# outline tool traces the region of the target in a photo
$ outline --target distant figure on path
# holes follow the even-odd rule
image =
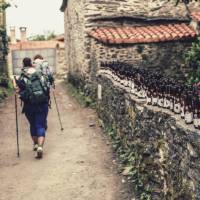
[[[47,119],[49,108],[50,92],[50,88],[49,77],[43,73],[42,69],[37,69],[32,63],[31,59],[27,57],[23,59],[23,67],[20,76],[16,81],[16,83],[19,88],[19,92],[20,98],[23,102],[23,106],[22,113],[24,113],[29,122],[30,126],[30,131],[33,142],[33,150],[37,152],[37,158],[42,158],[43,154],[43,147],[45,140],[47,124]]]

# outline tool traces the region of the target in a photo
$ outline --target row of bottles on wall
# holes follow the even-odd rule
[[[186,124],[194,124],[195,129],[200,129],[200,88],[197,86],[190,86],[180,81],[169,78],[164,77],[161,73],[157,73],[149,71],[142,69],[135,68],[129,64],[118,62],[102,62],[101,67],[104,71],[113,77],[113,79],[129,89],[131,94],[135,95],[138,98],[146,100],[148,105],[156,106],[170,110],[175,114],[179,114]]]

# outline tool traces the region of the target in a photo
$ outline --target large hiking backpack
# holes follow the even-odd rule
[[[49,85],[49,87],[54,85],[54,81],[53,74],[49,66],[49,65],[48,61],[44,60],[36,60],[34,64],[35,64],[35,68],[38,70],[40,70],[42,74],[46,77],[48,85]]]
[[[49,98],[49,89],[46,78],[45,77],[41,72],[34,69],[32,73],[28,73],[28,70],[23,70],[22,74],[21,75],[21,80],[23,80],[24,84],[24,88],[20,93],[20,97],[24,102],[28,102],[32,104],[39,104],[44,102],[48,102]]]

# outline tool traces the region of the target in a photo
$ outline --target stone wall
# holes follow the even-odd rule
[[[184,56],[187,51],[191,48],[191,41],[168,42],[156,43],[143,44],[123,45],[106,45],[95,40],[96,39],[90,39],[92,40],[91,44],[92,54],[94,58],[96,65],[89,66],[90,68],[97,67],[96,71],[98,71],[101,62],[105,62],[118,61],[127,63],[131,64],[136,67],[148,69],[152,71],[158,71],[162,73],[167,76],[184,79],[186,74],[190,69],[185,66],[184,61]]]
[[[66,74],[68,71],[66,64],[65,53],[65,48],[63,47],[59,47],[56,52],[57,56],[56,54],[56,64],[57,62],[56,69],[56,74],[58,78],[65,78],[66,76]]]
[[[98,114],[104,125],[105,129],[111,131],[112,139],[117,140],[116,147],[116,151],[124,155],[122,156],[125,169],[129,169],[130,180],[135,188],[139,200],[146,195],[146,200],[149,195],[149,199],[158,200],[199,200],[200,198],[200,142],[200,131],[195,130],[193,126],[185,125],[179,117],[164,109],[146,105],[144,101],[137,99],[133,96],[122,86],[116,82],[109,76],[99,72],[98,80],[99,88],[98,110]]]
[[[68,1],[68,5],[66,10],[65,11],[65,33],[66,55],[66,60],[67,68],[69,69],[69,73],[74,77],[78,77],[76,79],[81,81],[85,77],[86,73],[85,74],[86,64],[85,58],[86,46],[88,45],[84,44],[87,42],[86,38],[87,34],[85,31],[85,20],[84,16],[85,12],[84,7],[84,1],[80,1],[70,0],[72,1]]]

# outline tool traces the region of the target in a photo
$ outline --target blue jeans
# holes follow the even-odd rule
[[[48,103],[42,103],[44,104],[36,105],[25,105],[25,110],[24,108],[25,115],[29,122],[30,126],[30,130],[31,136],[41,137],[45,137],[45,129],[47,125],[48,107]]]

